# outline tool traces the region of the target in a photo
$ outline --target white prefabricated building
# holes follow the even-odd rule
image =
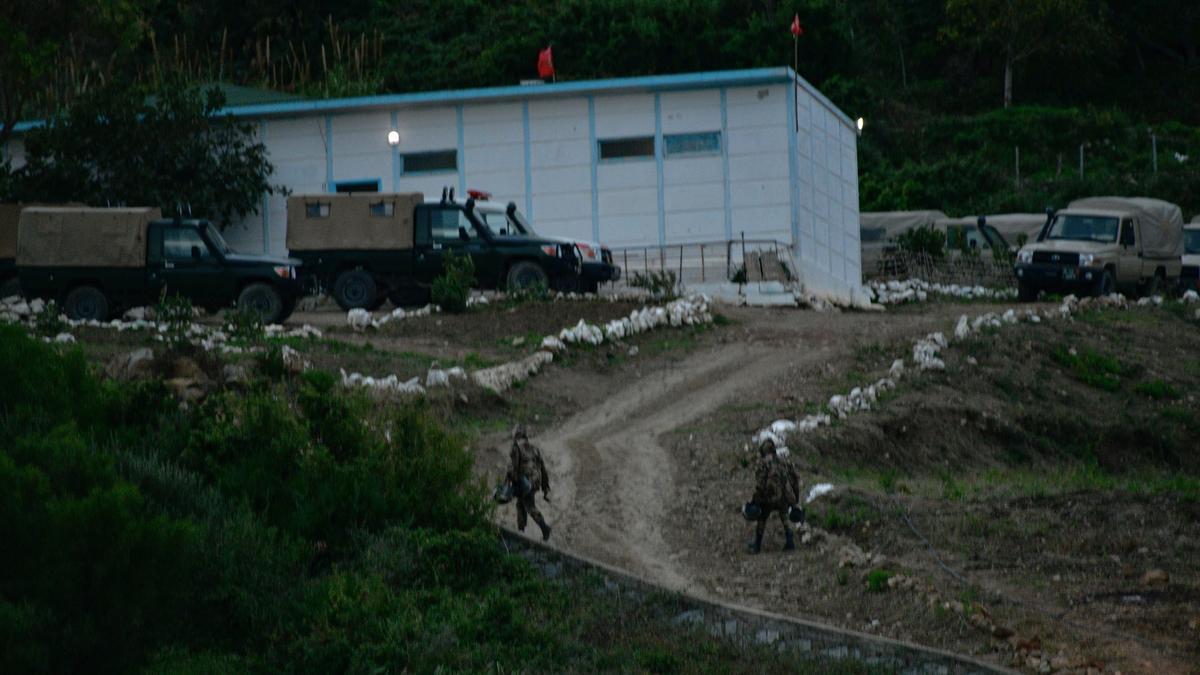
[[[539,232],[598,241],[616,250],[633,246],[643,251],[688,244],[771,239],[788,248],[806,290],[852,299],[861,289],[856,123],[790,68],[768,68],[318,100],[300,100],[230,107],[227,112],[253,122],[275,168],[274,181],[299,194],[355,190],[420,191],[435,199],[447,185],[464,196],[469,188],[490,192],[496,201],[515,202]],[[285,253],[286,198],[265,195],[260,213],[225,230],[231,246],[246,252]],[[19,167],[23,149],[18,137],[6,150],[6,157]]]

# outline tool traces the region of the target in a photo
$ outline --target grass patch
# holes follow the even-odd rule
[[[1181,392],[1164,380],[1160,379],[1147,381],[1138,383],[1134,389],[1137,393],[1155,400],[1176,399],[1181,398]]]
[[[870,592],[879,593],[888,590],[888,581],[892,575],[891,572],[885,569],[877,569],[872,571],[868,574],[867,581],[867,590]]]
[[[1122,376],[1130,373],[1132,369],[1124,365],[1114,357],[1108,356],[1086,348],[1074,351],[1066,346],[1058,345],[1051,353],[1051,358],[1080,381],[1091,387],[1114,393],[1120,389]]]

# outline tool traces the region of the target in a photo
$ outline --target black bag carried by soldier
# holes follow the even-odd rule
[[[757,504],[753,502],[746,502],[743,506],[742,512],[744,517],[747,521],[754,522],[761,518],[762,514],[762,508]]]
[[[508,480],[497,486],[493,494],[493,499],[498,503],[502,505],[511,502],[514,496],[514,486],[512,480]]]
[[[804,508],[798,505],[792,505],[788,507],[788,519],[791,523],[796,524],[804,522],[805,518],[805,512]]]

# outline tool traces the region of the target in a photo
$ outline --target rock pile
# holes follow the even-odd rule
[[[903,281],[871,281],[867,283],[866,289],[874,302],[883,305],[896,305],[911,302],[926,302],[931,294],[942,295],[966,300],[983,299],[1013,299],[1017,297],[1017,291],[1011,288],[997,289],[980,286],[968,286],[964,285],[931,283],[918,279],[908,279]]]

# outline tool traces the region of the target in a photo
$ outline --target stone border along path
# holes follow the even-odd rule
[[[63,324],[72,328],[86,327],[115,330],[121,332],[133,330],[153,332],[156,340],[163,341],[169,328],[168,324],[147,319],[152,311],[146,307],[136,307],[125,312],[121,318],[103,322],[92,320],[81,321],[61,318]],[[245,348],[227,344],[230,334],[221,328],[193,322],[187,327],[186,336],[191,343],[207,351],[217,350],[224,354],[261,351],[261,348]],[[40,299],[26,300],[16,295],[0,300],[0,320],[24,325],[31,328],[36,326],[37,318],[45,312],[47,304]],[[323,332],[307,323],[298,328],[289,329],[279,324],[269,324],[262,327],[264,338],[280,337],[321,338]],[[60,332],[54,339],[42,338],[46,342],[73,343],[77,340],[69,332]],[[233,331],[228,324],[226,328]]]
[[[531,540],[506,527],[500,527],[500,539],[506,550],[522,557],[547,578],[600,576],[607,592],[640,601],[650,595],[666,593],[684,609],[670,620],[675,625],[691,625],[717,638],[730,641],[742,647],[772,646],[782,652],[791,651],[800,657],[835,660],[851,659],[868,665],[906,673],[939,673],[961,675],[991,673],[1009,674],[1017,672],[972,657],[756,609],[667,590],[644,579],[604,563]]]
[[[996,289],[978,286],[933,283],[914,278],[901,281],[869,281],[865,286],[873,302],[883,305],[896,305],[911,302],[926,302],[930,294],[945,295],[960,299],[1014,299],[1018,296],[1016,289]]]
[[[905,359],[895,359],[889,371],[889,376],[874,383],[854,388],[846,394],[832,396],[827,405],[828,413],[810,414],[798,420],[778,420],[757,432],[751,439],[755,447],[763,440],[769,438],[786,453],[786,441],[788,436],[795,433],[807,433],[832,423],[833,417],[844,418],[853,413],[872,409],[881,393],[894,389],[906,372]],[[959,341],[984,328],[997,328],[1022,322],[1035,323],[1052,319],[1070,319],[1073,313],[1091,307],[1125,309],[1131,304],[1121,293],[1102,297],[1078,299],[1073,295],[1066,296],[1058,308],[1045,310],[1040,314],[1029,308],[1020,310],[1011,308],[1003,312],[988,312],[971,319],[965,314],[960,316],[953,334],[953,340]],[[915,342],[912,353],[912,365],[919,370],[944,370],[945,364],[939,353],[950,344],[943,332],[933,332]],[[1162,295],[1138,299],[1137,306],[1162,305]],[[1183,302],[1190,304],[1200,302],[1200,294],[1189,290],[1183,297]],[[1200,320],[1200,309],[1196,309],[1195,318]]]
[[[710,299],[702,294],[674,300],[662,306],[647,307],[631,312],[629,316],[600,325],[588,323],[582,319],[574,326],[564,329],[556,336],[544,336],[538,351],[522,359],[470,373],[469,378],[481,387],[500,393],[538,373],[542,367],[552,362],[556,354],[564,353],[573,345],[584,343],[596,346],[662,327],[677,327],[707,324],[713,321]],[[382,379],[340,370],[343,385],[349,387],[359,386],[369,388],[374,394],[424,396],[428,387],[449,386],[455,380],[467,380],[468,374],[460,368],[452,368],[447,372],[435,367],[429,370],[423,384],[418,376],[402,382],[394,373]],[[377,328],[388,321],[378,322],[365,310],[353,309],[347,313],[347,322],[359,331],[371,326]],[[426,315],[435,310],[428,305],[415,313],[397,309],[391,315],[399,314],[399,319],[417,315]]]

